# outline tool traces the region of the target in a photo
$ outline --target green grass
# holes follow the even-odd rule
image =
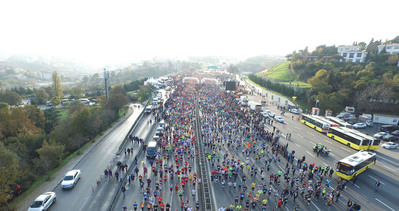
[[[295,87],[304,88],[311,88],[311,85],[305,82],[299,81],[293,81],[291,84],[291,86]],[[281,82],[281,84],[290,85],[290,83],[288,82]]]
[[[292,96],[288,96],[284,95],[281,93],[271,90],[265,88],[249,79],[250,78],[246,77],[247,81],[256,86],[263,89],[266,89],[267,91],[277,95],[285,97],[291,101],[295,104],[298,104],[300,108],[301,108],[304,112],[307,107],[306,101],[305,103],[302,99],[298,99],[298,98],[294,101],[293,102]]]
[[[60,109],[58,110],[58,114],[59,116],[58,115],[59,120],[63,121],[65,119],[68,117],[68,109],[62,108],[64,109]]]
[[[125,107],[120,109],[119,109],[118,113],[119,117],[121,117],[125,115],[128,109]]]
[[[295,80],[296,78],[294,71],[290,70],[289,67],[290,62],[288,61],[281,63],[269,69],[265,72],[259,73],[259,76],[264,76],[275,79],[286,80]]]
[[[137,91],[129,91],[128,93],[127,91],[127,95],[137,94]]]

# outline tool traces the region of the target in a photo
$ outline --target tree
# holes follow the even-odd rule
[[[37,106],[31,105],[25,105],[24,108],[24,110],[27,116],[36,127],[44,129],[46,121],[46,119],[43,111],[36,107]]]
[[[107,108],[108,108],[114,111],[117,111],[127,104],[128,104],[128,97],[126,95],[119,93],[115,93],[117,94],[111,94],[110,97],[107,102]]]
[[[10,105],[17,105],[22,102],[22,100],[21,96],[17,93],[13,91],[9,91],[1,95],[0,96],[0,100],[1,102],[5,102],[9,104]]]
[[[82,97],[85,91],[84,87],[80,85],[76,86],[70,89],[70,94],[75,97],[78,98]]]
[[[329,75],[328,71],[324,69],[321,69],[316,73],[314,77],[310,78],[308,81],[312,86],[312,90],[318,92],[330,93],[332,90],[332,86],[328,84]]]
[[[141,102],[143,102],[151,97],[152,90],[151,85],[146,85],[148,86],[141,86],[138,92],[138,100]]]
[[[36,98],[35,103],[35,104],[40,105],[46,104],[47,100],[49,99],[49,95],[46,91],[45,89],[41,88],[35,91]]]
[[[41,148],[36,151],[39,155],[39,160],[37,160],[37,164],[46,172],[54,168],[60,164],[62,157],[63,159],[64,150],[64,146],[55,142],[51,140],[48,142],[44,140]]]
[[[399,60],[399,55],[395,54],[396,55],[389,55],[387,61],[388,64],[391,65],[397,65]]]
[[[235,74],[235,73],[239,73],[239,70],[237,66],[232,64],[230,64],[227,69],[228,72]]]
[[[8,200],[10,200],[14,194],[16,183],[15,183],[19,175],[19,173],[18,156],[14,153],[10,151],[0,142],[0,197],[0,205],[6,205],[8,208]]]
[[[9,104],[8,103],[0,102],[0,110],[3,109],[7,110],[7,112],[10,108]]]
[[[52,80],[53,84],[52,85],[53,97],[51,101],[52,103],[56,105],[60,104],[63,97],[63,92],[61,84],[61,80],[56,71],[54,71],[52,75]]]

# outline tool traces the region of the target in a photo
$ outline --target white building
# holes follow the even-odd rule
[[[337,47],[338,49],[338,55],[339,53],[342,57],[343,52],[352,51],[360,51],[360,47],[359,46],[347,45],[342,45]]]
[[[373,117],[373,122],[375,123],[386,124],[397,125],[399,120],[399,116],[391,115],[378,114],[374,114]]]
[[[380,45],[378,47],[378,53],[380,53],[385,47],[386,52],[390,54],[399,54],[399,43],[392,43],[394,44]]]
[[[342,46],[338,46],[338,54],[344,58],[340,61],[357,63],[363,62],[365,61],[367,54],[367,52],[365,51],[361,51],[359,46],[347,45],[340,45]]]
[[[367,52],[365,51],[345,51],[340,55],[343,57],[343,61],[345,62],[349,62],[358,63],[365,62],[365,60],[367,56]]]

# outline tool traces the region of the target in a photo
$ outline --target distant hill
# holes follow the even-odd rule
[[[280,63],[285,61],[285,57],[276,56],[264,55],[260,55],[262,56],[258,56],[250,57],[236,65],[241,73],[247,72],[250,73],[256,73],[261,72]]]

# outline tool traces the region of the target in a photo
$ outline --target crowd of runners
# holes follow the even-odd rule
[[[282,132],[273,120],[267,119],[258,113],[240,105],[233,94],[226,92],[217,86],[182,84],[176,84],[175,88],[164,105],[165,109],[153,119],[156,125],[162,115],[166,123],[165,130],[158,143],[158,154],[154,160],[133,161],[134,171],[127,174],[127,164],[119,163],[117,172],[123,176],[127,177],[128,185],[122,187],[123,198],[126,190],[140,191],[140,196],[128,200],[132,203],[124,208],[131,207],[135,210],[200,210],[201,205],[199,196],[201,179],[197,176],[199,168],[195,164],[195,159],[198,159],[198,145],[206,154],[207,166],[210,173],[210,179],[214,193],[222,191],[224,195],[215,195],[217,209],[222,210],[279,210],[289,205],[293,209],[310,209],[314,201],[322,201],[326,207],[330,207],[337,203],[348,203],[348,210],[357,208],[356,203],[350,201],[344,202],[340,198],[342,193],[345,189],[346,181],[332,180],[333,168],[314,163],[308,163],[304,155],[299,155],[293,150],[288,150],[289,145]],[[136,146],[145,145],[141,138],[132,137],[132,144]],[[200,118],[200,133],[196,135],[195,126],[196,118]],[[202,142],[197,145],[198,135],[202,136]],[[199,102],[199,113],[196,112],[196,102]],[[134,153],[132,148],[130,153],[127,149],[127,154]]]

